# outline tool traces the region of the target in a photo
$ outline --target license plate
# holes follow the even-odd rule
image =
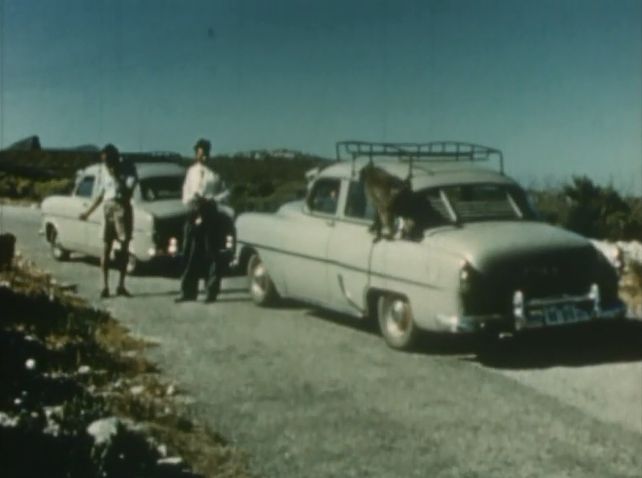
[[[589,319],[589,314],[582,309],[570,304],[558,306],[545,306],[542,311],[543,313],[544,323],[551,326],[560,325],[585,321]]]

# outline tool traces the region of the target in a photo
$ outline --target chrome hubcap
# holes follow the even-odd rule
[[[264,266],[261,262],[257,261],[257,264],[253,267],[252,274],[252,281],[251,286],[252,294],[258,297],[261,297],[265,294],[267,277],[267,272]]]
[[[409,308],[407,303],[400,299],[394,299],[389,305],[386,314],[386,324],[388,332],[393,336],[398,337],[403,337],[409,330],[411,320]]]

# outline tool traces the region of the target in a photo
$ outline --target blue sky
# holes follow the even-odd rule
[[[508,172],[526,183],[546,184],[564,180],[573,174],[587,174],[603,184],[610,181],[623,190],[642,194],[642,0],[211,0],[207,1],[151,0],[4,0],[4,37],[3,145],[36,133],[45,147],[113,142],[123,150],[174,150],[188,155],[197,136],[209,137],[218,152],[285,147],[331,156],[335,140],[346,139],[418,141],[446,139],[478,142],[504,149]]]

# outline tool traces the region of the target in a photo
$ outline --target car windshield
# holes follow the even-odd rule
[[[473,222],[478,221],[534,219],[535,215],[529,206],[525,195],[519,188],[498,184],[469,184],[443,187],[439,190],[428,191],[426,195],[430,205],[444,217],[451,218],[449,207],[456,216],[458,222]]]
[[[174,199],[180,199],[182,195],[183,176],[171,175],[173,176],[160,176],[144,178],[140,182],[140,187],[142,199],[146,201],[152,201]]]

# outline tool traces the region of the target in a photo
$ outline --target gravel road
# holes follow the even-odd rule
[[[477,357],[466,342],[429,338],[415,354],[390,351],[369,325],[344,317],[293,304],[274,309],[258,309],[248,299],[243,278],[226,280],[220,302],[210,305],[195,303],[175,305],[172,300],[179,290],[176,279],[157,277],[133,277],[128,286],[135,297],[99,301],[99,268],[82,258],[59,264],[52,259],[42,237],[38,236],[40,210],[5,206],[2,218],[3,229],[18,236],[18,249],[61,281],[78,284],[79,295],[110,311],[135,333],[153,340],[159,345],[150,349],[150,357],[196,401],[196,416],[247,451],[256,475],[267,477],[642,477],[642,328],[636,324],[615,328],[596,328],[538,334],[505,344],[498,352]]]

